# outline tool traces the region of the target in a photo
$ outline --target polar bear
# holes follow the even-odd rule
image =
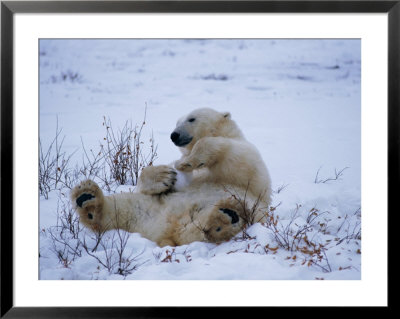
[[[95,232],[101,233],[113,229],[121,229],[131,232],[138,232],[144,237],[156,242],[160,247],[167,246],[174,246],[188,244],[195,241],[218,243],[229,240],[246,226],[264,220],[266,215],[264,210],[258,206],[259,198],[254,198],[246,194],[246,189],[235,190],[235,195],[217,185],[210,183],[191,185],[181,191],[158,195],[148,195],[138,192],[131,192],[121,193],[105,196],[97,184],[91,180],[85,180],[71,190],[71,200],[80,217],[80,222]]]
[[[218,112],[208,108],[196,109],[188,115],[180,119],[171,135],[171,141],[182,150],[182,158],[171,165],[148,166],[142,170],[135,192],[104,196],[101,190],[95,182],[88,180],[76,186],[71,193],[71,199],[79,215],[82,223],[94,231],[101,232],[116,228],[120,228],[130,232],[137,232],[161,246],[173,246],[186,244],[196,241],[219,243],[230,239],[246,226],[265,220],[271,199],[271,184],[268,171],[257,149],[245,139],[229,112]],[[186,182],[180,184],[178,176],[183,176]]]
[[[170,191],[179,191],[189,185],[200,185],[204,183],[211,183],[223,187],[227,185],[247,190],[253,197],[259,197],[267,208],[271,202],[271,182],[268,170],[255,146],[246,140],[238,126],[232,119],[230,112],[219,112],[209,108],[199,108],[178,120],[176,127],[171,135],[172,142],[181,149],[182,157],[172,165],[180,172],[184,173],[186,183],[177,184],[177,172],[170,168],[160,168],[156,166],[145,168],[140,176],[137,190],[145,194],[157,194]]]

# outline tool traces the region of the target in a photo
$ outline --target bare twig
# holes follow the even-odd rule
[[[319,179],[318,174],[319,176],[320,169],[323,167],[320,167],[317,172],[314,181],[314,183],[327,183],[328,181],[332,181],[339,180],[340,178],[343,174],[344,170],[348,169],[350,167],[345,167],[342,169],[338,171],[337,171],[336,167],[334,171],[334,175],[335,176],[324,179]]]

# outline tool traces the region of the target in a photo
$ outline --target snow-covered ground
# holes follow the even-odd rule
[[[79,246],[83,238],[94,247],[89,230],[60,232],[63,213],[70,212],[68,188],[59,183],[47,196],[40,195],[40,279],[311,279],[361,279],[361,97],[360,93],[361,67],[360,40],[182,40],[40,40],[40,138],[43,151],[47,150],[58,128],[60,143],[63,137],[62,151],[72,155],[68,166],[71,172],[82,166],[84,155],[83,145],[88,153],[98,151],[105,136],[104,117],[111,120],[114,130],[122,129],[126,121],[141,125],[146,111],[146,123],[142,131],[143,148],[147,153],[152,135],[157,146],[157,157],[154,164],[167,164],[179,158],[180,152],[169,139],[178,118],[199,107],[210,107],[220,111],[229,111],[249,141],[256,145],[269,169],[273,184],[275,215],[279,215],[278,227],[289,225],[295,230],[301,229],[308,217],[315,220],[306,237],[320,252],[289,251],[280,246],[273,231],[265,225],[255,224],[247,230],[247,237],[240,234],[229,242],[218,245],[198,242],[183,246],[162,248],[137,234],[127,234],[123,262],[130,261],[132,270],[118,275],[118,253],[110,243],[118,237],[115,231],[109,232],[97,250],[90,255]],[[112,191],[132,191],[133,185],[115,186]],[[116,265],[106,268],[107,255]],[[74,175],[77,181],[85,176]]]

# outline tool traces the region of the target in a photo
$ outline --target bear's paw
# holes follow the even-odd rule
[[[231,208],[226,208],[222,206],[218,207],[215,207],[208,217],[207,223],[204,229],[207,241],[215,243],[220,243],[229,240],[241,230],[241,220],[238,213],[230,207]]]
[[[219,210],[223,212],[223,213],[229,215],[231,219],[231,223],[234,224],[238,222],[239,222],[239,218],[238,214],[234,211],[230,209],[226,208],[220,208]]]
[[[177,172],[171,167],[167,165],[160,165],[158,166],[149,166],[143,169],[141,174],[139,178],[138,189],[141,193],[148,195],[156,195],[169,192],[169,191],[173,190],[175,184],[177,180]]]
[[[97,201],[97,197],[99,197],[102,193],[100,189],[96,183],[90,180],[85,180],[73,188],[71,192],[71,200],[77,207],[82,208],[95,205]]]
[[[76,209],[80,217],[80,221],[86,226],[92,229],[97,231],[101,229],[102,209],[103,209],[104,199],[102,191],[96,183],[90,180],[85,180],[73,188],[71,192],[71,200]]]

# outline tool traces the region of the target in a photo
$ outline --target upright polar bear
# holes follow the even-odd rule
[[[271,184],[267,169],[255,147],[246,140],[228,112],[222,113],[203,107],[192,112],[178,121],[177,126],[171,135],[171,139],[182,151],[183,157],[174,163],[175,167],[164,165],[147,167],[143,170],[135,192],[104,196],[97,184],[89,180],[83,182],[72,190],[71,198],[79,214],[82,223],[95,231],[104,231],[118,227],[131,232],[139,232],[145,237],[156,242],[161,246],[169,245],[173,246],[185,244],[195,241],[205,241],[217,243],[228,240],[240,231],[244,226],[263,220],[271,200]],[[185,186],[178,187],[176,169],[190,176]]]

